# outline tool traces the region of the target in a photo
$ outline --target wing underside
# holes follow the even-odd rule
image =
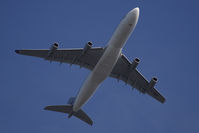
[[[163,103],[165,102],[165,98],[154,88],[150,89],[148,89],[149,85],[149,81],[147,81],[145,77],[136,69],[131,70],[130,67],[131,64],[129,60],[123,55],[118,59],[118,60],[117,64],[115,66],[112,71],[110,75],[110,77],[116,78],[116,79],[124,81],[125,83],[129,85],[133,88],[135,88],[139,91],[144,94],[147,94],[151,96],[160,102]]]
[[[105,48],[95,47],[97,48],[92,48],[87,51],[86,53],[82,54],[83,50],[83,48],[71,49],[59,49],[54,52],[51,56],[48,56],[49,50],[46,49],[42,50],[16,50],[15,49],[16,53],[24,55],[32,56],[42,58],[46,60],[59,62],[62,63],[67,63],[72,65],[73,64],[78,65],[81,67],[88,68],[86,69],[92,70],[96,64],[103,53],[104,49]]]
[[[81,67],[88,68],[86,69],[92,70],[95,66],[102,55],[104,51],[104,48],[96,47],[97,48],[92,48],[87,51],[86,53],[82,54],[83,50],[83,48],[71,49],[59,49],[54,52],[50,57],[49,54],[49,50],[43,49],[45,50],[16,50],[16,53],[24,55],[33,56],[42,58],[46,60],[59,62],[62,63],[66,63],[78,65]],[[119,80],[121,80],[128,84],[133,88],[135,88],[142,93],[145,94],[145,93],[151,96],[160,102],[163,103],[165,102],[165,98],[154,88],[150,89],[147,89],[149,85],[149,83],[143,75],[136,69],[131,70],[129,69],[131,64],[129,60],[123,55],[121,55],[118,60],[111,73],[110,76]]]

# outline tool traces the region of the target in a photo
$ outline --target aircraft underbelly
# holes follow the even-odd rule
[[[107,48],[106,52],[104,54],[99,61],[92,72],[90,74],[83,85],[77,97],[73,106],[73,110],[75,111],[79,110],[84,103],[89,99],[99,86],[101,82],[105,80],[109,75],[112,70],[113,67],[117,61],[119,57],[121,52],[121,48]]]

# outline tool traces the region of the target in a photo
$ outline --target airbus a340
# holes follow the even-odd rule
[[[45,107],[44,109],[47,110],[60,112],[67,113],[69,118],[73,115],[87,123],[91,125],[94,124],[87,114],[83,112],[82,107],[94,93],[100,84],[108,77],[112,77],[123,81],[128,84],[142,93],[147,94],[151,96],[163,104],[165,101],[165,99],[154,87],[157,81],[157,78],[153,77],[150,82],[145,79],[136,68],[139,64],[139,60],[140,59],[136,58],[132,61],[134,62],[130,62],[121,51],[127,40],[132,32],[136,26],[139,16],[139,8],[137,7],[130,11],[122,20],[118,26],[116,30],[107,44],[104,48],[100,47],[93,47],[91,42],[86,43],[85,48],[75,49],[58,49],[58,44],[56,43],[53,44],[50,49],[38,50],[15,50],[15,52],[19,54],[38,57],[43,58],[50,61],[54,61],[64,63],[75,64],[88,69],[91,70],[89,75],[80,89],[79,93],[78,93],[77,97],[73,97],[69,99],[67,105],[54,105]]]

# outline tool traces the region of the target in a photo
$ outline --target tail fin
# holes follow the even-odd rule
[[[93,122],[86,113],[82,110],[81,109],[76,112],[73,111],[73,107],[72,104],[68,105],[57,105],[47,106],[43,109],[47,110],[59,112],[70,114],[68,116],[69,119],[72,115],[76,116],[76,117],[90,125],[94,124],[93,123]],[[74,98],[70,98],[68,102],[69,104],[69,102],[71,103],[71,101],[74,102]]]
[[[68,104],[74,105],[73,104],[75,100],[75,97],[71,97],[71,99],[70,97],[67,103]]]

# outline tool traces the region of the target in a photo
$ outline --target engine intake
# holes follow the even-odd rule
[[[138,58],[135,58],[130,67],[131,70],[137,69],[136,68],[138,65],[140,61]]]
[[[148,90],[153,89],[155,85],[157,82],[157,78],[155,77],[153,77],[150,82],[148,86]]]
[[[90,41],[86,43],[84,48],[82,52],[82,54],[85,54],[88,50],[92,48],[92,44],[93,46],[92,41],[91,43]]]
[[[58,43],[54,43],[50,48],[49,53],[48,51],[48,56],[50,56],[54,54],[54,53],[58,48]]]

